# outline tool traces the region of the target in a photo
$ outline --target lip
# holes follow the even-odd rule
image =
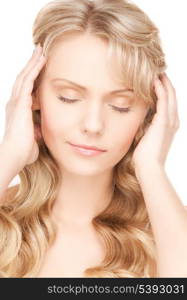
[[[71,145],[79,148],[82,149],[90,150],[100,152],[105,152],[108,150],[101,149],[94,146],[90,146],[81,144],[76,144],[68,143]]]
[[[101,150],[103,151],[99,150],[91,149],[80,147],[76,145],[72,144],[69,143],[70,146],[74,149],[76,153],[78,153],[83,156],[86,157],[92,157],[100,155],[101,155],[106,151]]]

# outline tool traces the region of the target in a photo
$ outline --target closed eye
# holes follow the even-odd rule
[[[109,104],[112,108],[112,109],[121,113],[128,113],[130,111],[130,107],[124,108],[117,107],[110,104]],[[58,96],[58,100],[59,99],[64,102],[67,103],[73,103],[81,100],[75,99],[71,99],[60,96]]]
[[[69,103],[73,103],[80,100],[76,99],[70,99],[60,96],[58,97],[61,101]]]

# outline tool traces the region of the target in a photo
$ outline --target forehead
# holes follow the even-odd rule
[[[119,88],[124,87],[124,84],[119,87],[119,70],[115,61],[115,57],[112,55],[109,60],[108,56],[109,52],[109,47],[107,41],[101,39],[97,37],[91,35],[71,34],[58,41],[50,51],[46,68],[46,76],[52,77],[63,77],[71,79],[76,82],[77,81],[81,81],[81,79],[88,80],[93,79],[101,82],[106,81],[110,86],[111,84],[116,85],[116,89]]]

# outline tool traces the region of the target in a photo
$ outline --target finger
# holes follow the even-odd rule
[[[20,103],[20,104],[24,105],[33,105],[31,104],[33,103],[28,103],[28,101],[25,102],[25,98],[28,98],[28,96],[30,97],[31,101],[32,102],[32,98],[31,95],[33,88],[35,78],[37,77],[43,67],[46,62],[46,58],[42,55],[40,58],[40,59],[33,69],[31,70],[29,74],[27,74],[24,78],[23,83],[21,87],[19,92],[18,99]]]
[[[154,85],[157,98],[157,104],[156,111],[158,118],[160,118],[163,122],[167,122],[168,120],[168,101],[167,96],[168,98],[167,92],[159,78],[157,77],[154,82]]]
[[[170,80],[166,74],[167,73],[163,73],[162,77],[162,81],[165,86],[167,90],[168,96],[169,108],[169,112],[170,124],[174,124],[175,126],[176,121],[180,120],[179,119],[178,112],[177,100],[175,88],[173,86]]]
[[[27,65],[26,66],[23,70],[22,73],[23,77],[29,73],[35,65],[40,58],[41,55],[43,50],[41,46],[39,45],[38,45],[35,50],[34,53],[34,54],[31,58]]]
[[[26,74],[32,69],[37,62],[39,58],[42,51],[42,48],[38,45],[33,52],[32,56],[24,68],[18,75],[16,79],[15,83],[12,90],[12,94],[11,96],[12,98],[16,97],[19,92],[20,87],[22,84],[23,79]]]
[[[36,51],[35,51],[34,55],[31,59],[31,60],[28,64],[23,70],[20,74],[20,80],[15,91],[15,99],[19,93],[19,91],[22,85],[24,78],[35,66],[38,62],[40,58],[42,52],[42,48],[41,47],[37,47]]]

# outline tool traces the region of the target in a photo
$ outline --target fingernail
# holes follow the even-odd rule
[[[39,53],[41,48],[40,44],[38,44],[35,48],[35,50],[34,51],[38,53]]]
[[[37,47],[36,45],[34,51],[33,49],[33,53],[34,55],[37,51]]]
[[[42,53],[39,59],[39,60],[43,60],[44,58],[43,54]]]
[[[166,77],[166,73],[164,72],[161,73],[161,78],[162,78]]]
[[[38,44],[37,49],[38,53],[40,51],[42,47],[41,48],[40,44]]]

